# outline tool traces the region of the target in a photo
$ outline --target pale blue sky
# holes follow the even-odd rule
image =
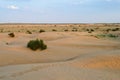
[[[36,23],[120,23],[120,0],[0,0],[0,23]]]

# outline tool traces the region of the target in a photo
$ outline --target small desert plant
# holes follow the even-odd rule
[[[73,32],[77,32],[78,31],[77,28],[73,28],[72,30]]]
[[[115,28],[113,29],[111,30],[113,31],[119,31],[119,28]]]
[[[45,32],[45,30],[41,29],[40,29],[39,33]]]
[[[111,29],[107,29],[106,32],[112,31],[111,30]]]
[[[6,42],[6,46],[7,45],[10,43]]]
[[[100,34],[94,37],[101,38],[117,38],[118,36],[119,35],[109,34]]]
[[[44,44],[43,40],[39,40],[37,39],[35,40],[30,40],[27,45],[27,47],[33,50],[37,50],[38,49],[43,50],[47,49],[47,45]]]
[[[52,31],[58,31],[56,29],[52,29]]]
[[[91,29],[92,32],[94,32],[94,29]]]
[[[120,29],[120,28],[116,28],[116,31],[119,31]]]
[[[69,30],[67,29],[63,30],[66,32]]]
[[[27,31],[28,34],[32,34],[32,32],[28,30]]]
[[[91,29],[90,31],[89,29],[88,33],[92,33]]]
[[[94,29],[87,29],[85,30],[89,32],[87,33],[91,33],[94,32]]]
[[[15,35],[16,34],[12,33],[7,34],[11,37],[15,37]]]
[[[107,37],[116,38],[118,37],[118,35],[110,34],[108,34]]]

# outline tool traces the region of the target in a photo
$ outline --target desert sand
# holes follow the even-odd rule
[[[90,33],[84,32],[70,32],[72,31],[66,32],[59,31],[57,32],[51,32],[48,26],[48,31],[43,33],[39,33],[33,32],[32,34],[28,34],[24,32],[18,32],[14,30],[15,32],[15,37],[13,38],[9,37],[8,34],[10,32],[1,32],[0,35],[0,80],[120,80],[120,42],[118,41],[106,39],[100,39],[93,36],[92,37]],[[42,51],[38,50],[37,51],[33,51],[26,47],[28,41],[33,39],[43,39],[45,43],[46,43],[48,47],[47,49]],[[7,27],[8,31],[12,28]],[[70,30],[67,25],[68,29]],[[66,29],[66,26],[65,28],[61,28]]]

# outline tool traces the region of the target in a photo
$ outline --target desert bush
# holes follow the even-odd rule
[[[16,34],[12,33],[7,34],[11,37],[15,37],[15,35]]]
[[[88,33],[92,33],[92,31],[88,31]]]
[[[94,32],[94,29],[91,29],[92,32]]]
[[[113,29],[111,30],[113,31],[119,31],[119,28],[115,28]]]
[[[76,29],[75,31],[77,32],[79,30]]]
[[[94,29],[87,29],[85,30],[89,32],[87,33],[91,33],[94,32]]]
[[[40,29],[39,33],[45,32],[45,30],[41,29]]]
[[[119,35],[111,34],[98,34],[100,35],[96,35],[95,37],[100,38],[117,38],[118,36]]]
[[[117,32],[118,30],[119,32],[120,28],[116,28]]]
[[[77,28],[73,28],[72,30],[73,32],[77,32],[78,31]]]
[[[89,29],[86,29],[86,31],[89,31]]]
[[[115,38],[119,36],[118,35],[110,34],[108,34],[107,37]]]
[[[6,46],[7,45],[10,43],[6,42]]]
[[[0,32],[3,32],[5,30],[3,29],[2,28]]]
[[[111,29],[107,29],[106,32],[112,31],[111,30]]]
[[[43,40],[39,40],[37,39],[35,40],[30,40],[27,45],[27,47],[33,50],[37,50],[38,49],[43,50],[47,49],[47,45],[43,43],[45,42]]]
[[[67,29],[63,30],[66,32],[69,30]]]
[[[52,29],[52,31],[58,31],[56,29]]]
[[[28,30],[27,31],[28,34],[32,34],[32,32]]]

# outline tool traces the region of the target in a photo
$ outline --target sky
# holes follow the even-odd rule
[[[0,23],[120,23],[120,0],[0,0]]]

